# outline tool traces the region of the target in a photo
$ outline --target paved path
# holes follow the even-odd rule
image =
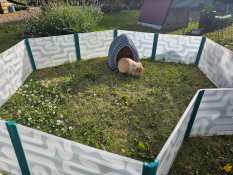
[[[0,23],[4,23],[12,21],[17,21],[22,20],[30,15],[29,14],[27,11],[28,10],[23,10],[21,11],[17,11],[14,13],[0,14]],[[40,12],[40,8],[38,7],[36,8],[31,9],[28,11],[37,10],[35,11]]]

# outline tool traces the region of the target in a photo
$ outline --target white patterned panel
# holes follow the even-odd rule
[[[211,89],[205,90],[203,97],[194,122],[190,136],[202,135],[209,136],[216,134],[216,135],[233,134],[233,89],[229,89],[225,88],[227,89]]]
[[[133,32],[131,31],[118,30],[118,36],[119,36],[124,33],[128,35],[130,37],[134,44],[137,49],[138,53],[140,58],[147,57],[151,57],[153,45],[154,38],[154,34],[152,33]]]
[[[2,106],[11,96],[12,93],[13,95],[16,91],[23,83],[31,73],[32,69],[31,65],[25,45],[24,41],[21,41],[21,42],[11,48],[0,54],[0,106]]]
[[[159,34],[158,42],[157,47],[155,59],[162,59],[164,56],[167,62],[169,62],[174,61],[172,62],[177,62],[182,61],[186,63],[187,64],[195,62],[199,49],[200,44],[202,39],[202,37],[185,36],[179,35],[173,35]]]
[[[37,70],[38,69],[55,66],[63,64],[66,62],[72,62],[77,61],[76,51],[74,39],[74,35],[72,34],[73,35],[54,36],[50,37],[46,37],[29,39],[29,41],[34,59],[36,66]]]
[[[25,153],[32,175],[37,175],[41,174],[46,175],[124,175],[141,175],[142,172],[143,162],[138,161],[114,154],[97,149],[74,142],[50,135],[21,125],[17,125],[17,127],[22,143]]]
[[[99,57],[104,57],[108,56],[108,53],[110,45],[113,40],[113,30],[108,30],[110,31],[93,32],[89,33],[85,33],[79,34],[79,42],[81,55],[81,59],[89,59]]]
[[[197,96],[199,92],[200,91],[198,91],[183,114],[181,118],[170,136],[160,152],[157,158],[159,161],[159,162],[156,175],[166,175],[169,171],[181,146],[183,142],[185,133],[187,129],[188,124],[191,116]]]
[[[8,131],[6,127],[5,121],[1,120],[0,121],[0,172],[3,172],[7,174],[8,175],[12,174],[13,175],[20,175],[22,174],[18,163],[17,159]]]
[[[204,73],[206,75],[220,88],[233,88],[233,52],[227,49],[211,40],[207,38],[204,47],[201,58],[200,57],[199,67]]]

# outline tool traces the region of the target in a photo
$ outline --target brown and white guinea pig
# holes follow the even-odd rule
[[[136,62],[129,58],[121,58],[118,63],[118,68],[121,73],[126,73],[130,75],[141,75],[143,72],[143,67],[141,63],[142,62]]]

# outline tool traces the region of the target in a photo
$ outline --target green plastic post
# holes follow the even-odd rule
[[[31,175],[30,172],[27,161],[25,155],[20,138],[18,132],[16,125],[18,125],[17,124],[10,122],[6,121],[6,123],[5,123],[9,133],[14,150],[20,167],[21,171],[23,175]]]
[[[199,49],[195,63],[198,65],[201,57],[204,46],[206,41],[206,37],[202,37],[201,43]]]
[[[151,57],[153,59],[155,59],[157,46],[158,40],[158,38],[159,34],[155,33],[154,36],[153,45]]]
[[[77,33],[75,33],[74,36],[75,45],[77,58],[78,62],[81,58],[80,47],[79,42],[79,38]]]
[[[116,29],[114,29],[114,37],[115,39],[118,35],[118,30]]]
[[[194,105],[194,108],[191,114],[191,115],[188,125],[185,135],[185,138],[188,138],[191,132],[192,127],[195,119],[196,117],[197,112],[199,108],[202,98],[204,94],[205,90],[201,90],[198,94],[196,101]]]
[[[37,69],[36,68],[35,62],[33,57],[30,45],[28,39],[24,39],[24,40],[28,54],[32,67],[33,70]]]

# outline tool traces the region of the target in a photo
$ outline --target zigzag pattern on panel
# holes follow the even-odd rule
[[[108,54],[109,49],[110,45],[113,40],[113,30],[111,30],[107,31],[95,32],[79,34],[79,42],[81,55],[81,59],[89,59],[99,57],[106,57]]]
[[[37,38],[29,39],[29,41],[34,59],[36,66],[37,70],[38,69],[55,66],[63,64],[66,62],[72,62],[77,61],[76,50],[75,48],[74,35],[66,35],[62,36],[57,36],[49,37]]]
[[[25,41],[21,41],[21,42],[11,48],[0,54],[0,106],[2,106],[11,96],[12,93],[13,95],[16,91],[23,83],[31,73],[32,72],[32,68],[24,42]]]
[[[145,58],[151,57],[152,50],[153,46],[154,34],[152,33],[133,32],[121,30],[118,30],[118,36],[122,34],[123,33],[127,34],[130,37],[134,44],[137,49],[140,58],[147,57]]]
[[[206,39],[206,41],[198,67],[220,88],[232,88],[233,86],[233,52],[225,48],[209,39]]]
[[[192,126],[191,136],[199,135],[199,134],[208,136],[216,134],[219,135],[229,134],[233,134],[233,89],[213,89],[211,90],[205,90],[202,100],[195,119],[193,127]]]
[[[185,133],[187,129],[188,124],[193,110],[197,95],[197,92],[196,94],[190,103],[188,107],[181,118],[179,122],[176,126],[171,135],[160,152],[157,158],[159,161],[159,162],[156,175],[167,175],[172,165],[181,146],[183,142]]]
[[[162,59],[164,56],[167,62],[169,62],[174,61],[172,62],[177,62],[182,61],[186,63],[187,64],[195,62],[201,41],[202,37],[185,36],[179,35],[171,35],[159,34],[158,42],[157,47],[155,59]]]
[[[35,175],[39,174],[48,175],[123,175],[141,175],[142,171],[143,162],[138,161],[117,155],[103,151],[80,144],[60,138],[38,131],[19,125],[17,125],[18,130],[29,166],[32,174]]]
[[[22,174],[20,169],[19,166],[18,161],[16,157],[15,153],[8,131],[6,127],[5,121],[0,120],[0,172],[3,172],[7,174],[8,175],[12,174],[13,175],[20,175]]]

